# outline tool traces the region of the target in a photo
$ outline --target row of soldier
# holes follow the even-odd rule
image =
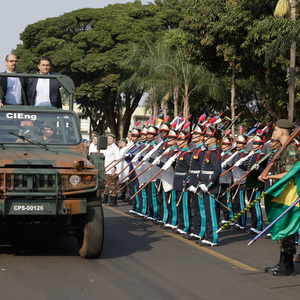
[[[117,154],[113,157],[113,151],[108,150],[111,156],[110,160],[106,161],[105,189],[103,202],[108,202],[108,196],[112,196],[109,205],[113,206],[117,205],[116,196],[121,187],[123,192],[128,185],[133,206],[129,213],[158,223],[165,229],[169,229],[202,246],[214,247],[218,245],[218,232],[219,224],[225,223],[242,210],[272,184],[271,180],[257,180],[260,174],[270,162],[275,152],[281,145],[278,139],[272,138],[266,142],[266,134],[270,129],[271,124],[258,131],[258,123],[247,134],[243,135],[242,129],[235,141],[229,135],[230,131],[222,134],[221,125],[218,129],[218,120],[211,122],[205,121],[205,116],[201,116],[198,123],[192,131],[187,130],[189,123],[181,124],[162,122],[157,128],[154,124],[144,127],[141,131],[136,125],[131,132],[131,142],[123,151],[122,155]],[[250,208],[251,222],[249,233],[258,234],[263,228],[263,217],[260,200]],[[246,214],[242,214],[235,222],[230,224],[243,233],[246,228]],[[284,128],[294,126],[289,122],[281,120],[275,124]],[[299,159],[298,153],[291,159],[291,168]],[[253,138],[248,137],[256,132]]]

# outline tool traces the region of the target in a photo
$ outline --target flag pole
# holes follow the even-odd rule
[[[242,215],[259,201],[268,193],[266,192],[265,192],[261,194],[257,199],[253,200],[250,204],[237,214],[225,224],[216,231],[216,233],[219,233],[221,230],[226,228],[227,227]]]
[[[275,224],[288,212],[293,208],[294,208],[297,203],[299,203],[300,199],[300,197],[292,204],[283,212],[270,224],[262,231],[248,243],[248,247],[249,246],[253,243],[258,239],[267,231]]]

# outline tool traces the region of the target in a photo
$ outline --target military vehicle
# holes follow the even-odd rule
[[[101,203],[97,196],[97,191],[100,187],[104,171],[104,154],[94,154],[90,161],[84,154],[78,116],[73,111],[74,84],[69,77],[62,75],[38,75],[38,77],[55,78],[63,85],[70,94],[70,110],[59,109],[54,107],[21,106],[5,105],[0,109],[0,230],[11,235],[25,229],[33,230],[37,228],[54,230],[59,233],[71,234],[78,239],[79,255],[85,258],[98,258],[102,252],[104,233],[103,211]],[[98,148],[106,149],[107,141],[99,136]],[[14,77],[27,77],[15,73]],[[0,72],[0,76],[12,76]]]

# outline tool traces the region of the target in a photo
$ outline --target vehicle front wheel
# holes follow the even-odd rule
[[[98,258],[101,254],[103,248],[104,232],[104,226],[103,209],[101,204],[99,200],[95,197],[92,201],[88,201],[87,206],[87,212],[82,230],[79,235],[78,239],[79,251],[80,256],[84,258]]]

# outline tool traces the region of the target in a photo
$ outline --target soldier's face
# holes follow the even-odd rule
[[[160,137],[161,135],[162,140],[166,139],[168,135],[168,131],[166,131],[164,130],[160,132]]]
[[[271,141],[270,144],[270,149],[273,150],[278,149],[280,145],[279,141],[275,140],[273,141]]]
[[[284,130],[280,128],[277,126],[275,126],[274,129],[273,134],[273,138],[277,140],[280,140],[281,136],[285,135],[284,134]]]
[[[230,150],[231,146],[230,144],[222,144],[222,151],[225,152],[229,150]]]
[[[199,134],[193,134],[192,137],[192,141],[196,143],[201,142],[203,139],[201,135]]]
[[[54,130],[51,128],[44,127],[44,135],[47,139],[51,138],[54,134]]]
[[[142,134],[141,136],[141,140],[144,142],[147,141],[147,135],[146,134]]]
[[[262,144],[257,144],[253,143],[252,149],[255,151],[261,150],[263,146]]]
[[[113,144],[115,140],[113,137],[109,136],[108,139],[108,144],[109,146]]]
[[[177,139],[177,147],[180,149],[184,149],[182,148],[188,147],[188,145],[187,140],[179,139]]]
[[[174,138],[168,138],[168,143],[169,147],[172,147],[176,145],[177,143],[176,139]]]
[[[245,144],[242,143],[238,143],[237,141],[236,146],[238,151],[244,149],[245,148]]]
[[[150,142],[154,140],[155,139],[155,135],[153,134],[147,134],[147,138]]]

